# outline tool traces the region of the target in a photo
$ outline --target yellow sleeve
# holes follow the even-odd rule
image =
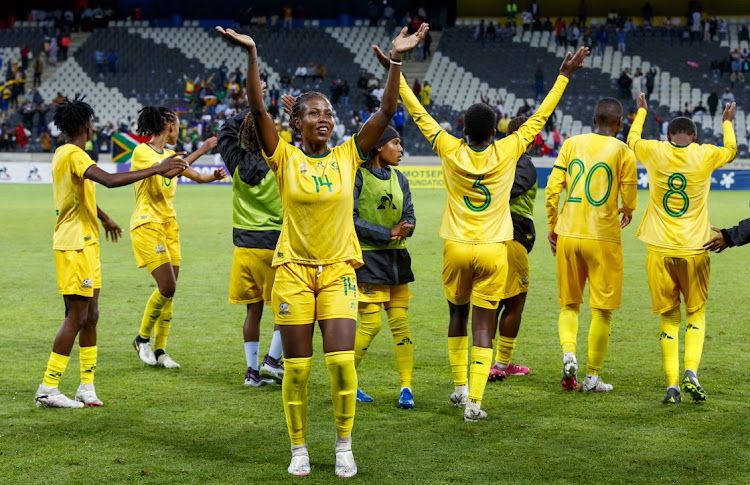
[[[78,177],[83,178],[86,171],[89,167],[96,164],[85,152],[76,152],[71,155],[70,160],[70,165],[71,169]]]
[[[627,143],[629,147],[635,154],[636,158],[643,163],[645,157],[639,155],[638,151],[636,149],[637,144],[641,139],[642,130],[647,114],[647,110],[641,107],[637,112],[627,137]]]
[[[637,175],[636,160],[632,151],[626,150],[620,172],[621,174],[620,186],[622,207],[626,215],[631,216],[636,209],[637,203]]]
[[[525,152],[528,146],[542,129],[557,105],[569,81],[568,77],[562,76],[558,76],[555,83],[535,113],[514,133],[500,140],[498,143],[502,145],[504,151],[516,160]]]
[[[367,160],[366,154],[363,154],[359,146],[358,139],[358,134],[354,134],[351,139],[347,141],[344,145],[348,145],[347,147],[350,153],[348,158],[353,161],[353,165],[355,170],[356,171],[363,162]]]
[[[139,170],[147,168],[155,164],[153,157],[149,156],[153,151],[146,146],[147,150],[139,149],[137,146],[133,153],[131,160],[131,171]]]
[[[558,157],[554,164],[545,190],[547,219],[549,231],[554,231],[558,217],[560,196],[565,185],[568,163],[569,163],[567,154],[569,145],[568,140],[563,144]]]
[[[270,157],[262,150],[262,154],[272,172],[279,173],[279,169],[291,156],[295,148],[280,137],[274,154]]]
[[[402,73],[400,80],[399,94],[406,108],[422,133],[431,144],[433,150],[439,155],[451,146],[461,143],[458,139],[445,132],[423,107],[407,83]]]
[[[717,147],[713,157],[714,169],[719,168],[731,162],[736,158],[737,152],[737,142],[733,127],[732,122],[728,121],[723,121],[723,129],[724,135],[723,139],[724,147]]]

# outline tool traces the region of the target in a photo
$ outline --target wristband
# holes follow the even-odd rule
[[[401,66],[402,65],[402,61],[396,61],[392,59],[390,59],[390,63],[393,65]]]

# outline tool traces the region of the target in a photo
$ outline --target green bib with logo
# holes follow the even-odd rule
[[[400,186],[396,170],[391,169],[391,178],[387,180],[382,180],[375,176],[367,168],[362,168],[363,183],[359,198],[359,217],[375,224],[390,228],[402,221],[403,201],[403,192]],[[361,250],[406,249],[406,240],[392,240],[387,243],[378,243],[360,239]]]

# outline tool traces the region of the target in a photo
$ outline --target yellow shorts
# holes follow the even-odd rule
[[[359,283],[358,288],[359,294],[358,303],[369,303],[384,304],[388,307],[395,307],[408,309],[408,302],[413,296],[409,290],[408,284],[394,285],[383,285],[364,283]]]
[[[652,302],[652,310],[654,314],[662,314],[680,305],[680,293],[682,293],[687,311],[692,313],[704,306],[707,300],[710,272],[710,258],[707,251],[694,256],[672,257],[649,250],[647,254],[647,273]]]
[[[623,266],[622,245],[616,242],[558,236],[556,264],[559,293],[558,302],[562,305],[579,304],[583,303],[583,291],[587,278],[589,281],[589,305],[593,308],[605,310],[612,310],[620,308],[623,277]]]
[[[505,293],[504,289],[507,275],[507,246],[505,242],[497,243],[472,244],[447,240],[444,242],[443,283],[446,299],[450,302],[457,305],[464,305],[470,302],[473,297],[474,305],[484,308],[492,309],[497,308],[499,302]]]
[[[505,288],[505,293],[502,299],[508,299],[523,293],[527,293],[529,289],[530,279],[530,267],[528,253],[525,247],[516,240],[506,242],[508,266]]]
[[[99,243],[86,245],[83,250],[54,250],[59,293],[63,295],[78,295],[86,297],[93,297],[93,289],[101,289],[101,267],[99,253]]]
[[[358,304],[356,275],[353,266],[347,262],[318,266],[306,265],[295,263],[286,263],[276,268],[276,272],[272,295],[272,305],[276,323],[280,325],[299,324],[309,324],[317,321],[336,318],[357,319]]]
[[[179,227],[175,218],[170,221],[163,223],[154,222],[146,223],[131,230],[131,240],[138,268],[147,267],[150,272],[166,263],[170,263],[174,266],[180,266],[181,256],[181,251],[179,239]]]
[[[272,249],[263,249],[235,247],[232,265],[229,292],[229,302],[235,304],[249,304],[262,301],[267,305],[271,305],[272,291],[276,269],[271,266],[274,253]]]

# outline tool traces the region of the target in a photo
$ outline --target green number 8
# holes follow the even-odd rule
[[[669,190],[663,195],[663,206],[668,215],[675,218],[680,217],[686,213],[689,207],[689,198],[685,191],[686,187],[686,177],[680,173],[673,173],[668,179],[668,184]],[[670,209],[668,204],[669,200],[672,195],[678,195],[683,201],[682,207],[677,211]],[[675,185],[675,180],[680,182],[679,186]]]
[[[475,181],[472,187],[480,190],[484,194],[485,198],[484,202],[480,205],[476,206],[469,200],[468,196],[464,196],[464,201],[469,209],[475,212],[481,212],[487,209],[490,204],[491,200],[491,194],[488,188],[480,183],[483,179],[483,175],[479,175]]]

